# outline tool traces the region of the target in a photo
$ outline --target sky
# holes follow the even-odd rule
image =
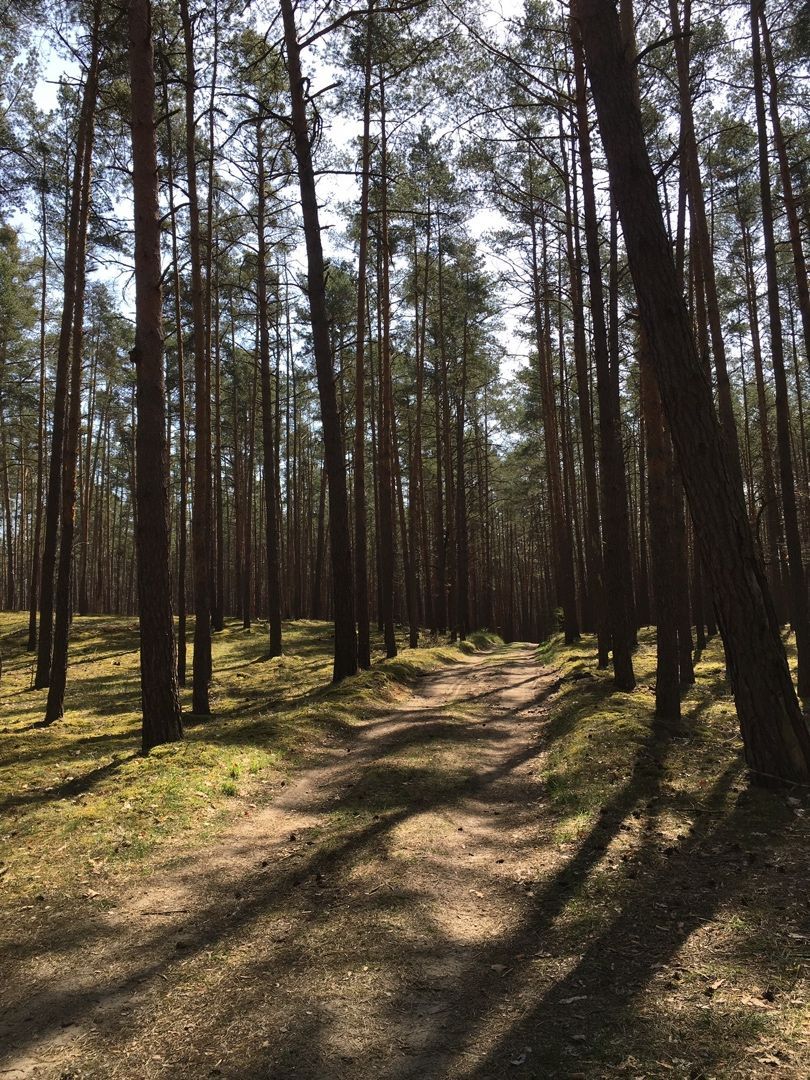
[[[340,240],[345,224],[338,205],[359,199],[359,182],[352,176],[321,175],[317,181],[325,252],[330,257],[352,260],[353,252]],[[34,90],[34,99],[39,108],[46,112],[56,108],[60,79],[77,80],[81,72],[77,63],[55,49],[49,41],[47,31],[43,30],[34,37],[33,47],[40,57],[41,73]],[[519,337],[517,318],[508,310],[516,301],[514,290],[503,287],[507,310],[499,337],[503,349],[502,374],[507,377],[525,363],[526,343]],[[480,209],[468,221],[469,234],[478,239],[488,269],[495,276],[503,271],[503,263],[487,241],[487,235],[505,223],[493,209]],[[350,120],[324,104],[323,117],[326,138],[339,153],[356,144],[361,130],[361,117]],[[131,271],[117,263],[101,263],[92,277],[107,282],[120,298],[122,314],[132,316],[134,298]],[[501,38],[506,20],[520,16],[524,0],[496,0],[481,15],[494,40]],[[314,91],[335,81],[338,74],[312,52],[302,57],[306,73],[312,78]],[[22,211],[16,215],[14,223],[34,246],[38,241],[38,226],[35,215]],[[131,220],[131,201],[125,197],[115,208],[123,219]],[[293,257],[293,264],[303,269],[305,255],[302,242]]]

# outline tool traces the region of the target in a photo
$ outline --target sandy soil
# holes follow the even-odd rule
[[[348,741],[327,740],[310,766],[288,780],[263,778],[215,845],[172,854],[147,877],[101,879],[80,904],[43,914],[20,913],[20,932],[0,964],[0,1076],[13,1078],[228,1078],[232,1080],[526,1080],[806,1078],[810,1073],[810,1040],[789,1017],[806,1015],[807,881],[810,864],[805,825],[801,807],[755,828],[734,757],[701,799],[683,807],[666,782],[667,759],[681,734],[650,728],[629,769],[611,780],[610,794],[574,838],[562,832],[543,759],[556,740],[570,737],[558,673],[538,666],[534,647],[515,644],[427,677],[408,702],[356,727]],[[582,687],[584,707],[597,709],[609,683],[593,679]]]
[[[188,852],[143,880],[130,880],[125,894],[93,897],[90,915],[57,925],[17,956],[3,983],[0,1037],[2,1074],[13,1077],[145,1077],[158,1076],[295,1077],[462,1076],[504,1026],[502,1012],[520,1005],[500,1000],[510,958],[498,956],[497,941],[511,938],[525,914],[536,822],[538,740],[542,735],[544,700],[555,686],[554,675],[537,667],[531,646],[516,646],[426,677],[415,696],[389,715],[358,727],[351,743],[324,748],[317,763],[246,811],[213,847]]]

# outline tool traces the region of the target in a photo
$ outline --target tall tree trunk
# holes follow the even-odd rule
[[[210,417],[210,363],[206,348],[205,297],[202,274],[202,254],[195,140],[195,104],[196,74],[193,30],[187,0],[180,0],[180,14],[183,31],[186,69],[185,80],[186,157],[189,212],[189,246],[191,258],[191,279],[194,359],[195,363],[195,426],[194,491],[192,517],[193,570],[195,620],[192,698],[192,712],[197,715],[210,715],[209,686],[212,671],[211,650],[211,548],[211,440]]]
[[[464,315],[461,366],[461,384],[456,403],[456,561],[457,602],[456,624],[459,640],[465,640],[469,631],[469,563],[466,485],[465,432],[465,412],[467,388],[468,345],[468,317],[466,311]]]
[[[655,716],[664,719],[678,719],[680,715],[678,636],[674,571],[674,551],[671,508],[671,481],[667,459],[669,454],[658,389],[645,352],[644,336],[642,331],[640,357],[641,398],[646,431],[649,496],[649,511],[652,546],[653,587],[655,603],[657,658],[655,693]]]
[[[255,452],[255,443],[259,364],[257,355],[254,361],[250,401],[250,412],[246,470],[244,528],[244,565],[242,587],[242,607],[243,629],[250,629],[252,622],[253,541]],[[257,354],[259,350],[257,338]]]
[[[178,457],[179,479],[177,596],[177,679],[179,686],[185,686],[187,658],[186,635],[186,577],[188,530],[188,443],[185,386],[185,352],[183,332],[176,208],[174,194],[174,161],[173,134],[165,53],[167,49],[165,30],[160,55],[163,109],[167,143],[166,158],[172,257],[172,286],[177,362],[178,412]]]
[[[7,567],[5,607],[10,611],[14,611],[16,594],[15,585],[15,559],[14,546],[15,530],[13,525],[11,503],[11,487],[9,474],[11,468],[6,429],[5,412],[2,392],[0,392],[0,453],[2,473],[2,498],[5,523],[6,563]],[[1,355],[0,372],[5,368],[5,355]],[[6,343],[4,340],[0,353],[6,354]]]
[[[42,262],[40,283],[39,336],[39,383],[37,441],[37,475],[34,514],[34,534],[32,547],[27,651],[34,652],[37,647],[37,602],[39,593],[41,546],[42,533],[45,450],[46,338],[47,270],[48,248],[46,192],[47,188],[43,165],[40,195],[40,221],[42,241]]]
[[[355,368],[354,486],[355,566],[355,590],[358,642],[358,665],[362,670],[371,667],[368,582],[368,551],[365,461],[365,352],[370,170],[371,147],[370,140],[370,116],[372,69],[372,37],[374,0],[369,0],[367,19],[364,67],[363,124],[361,163],[360,235],[359,239]]]
[[[89,530],[94,471],[93,466],[93,442],[94,420],[97,391],[98,367],[98,348],[96,343],[91,362],[88,396],[86,441],[81,480],[79,487],[79,503],[81,515],[80,564],[78,590],[78,615],[87,615],[89,611],[88,585],[87,581],[89,546]]]
[[[775,615],[723,437],[714,414],[711,391],[697,351],[660,208],[656,180],[646,148],[640,113],[633,93],[633,58],[622,43],[618,17],[611,0],[577,0],[577,8],[613,194],[621,219],[630,268],[649,345],[650,354],[676,450],[705,565],[711,577],[748,764],[755,773],[805,780],[810,776],[810,731],[799,709]]]
[[[557,413],[550,339],[549,315],[544,297],[548,295],[545,219],[538,230],[538,215],[534,200],[532,163],[530,158],[530,199],[532,203],[529,216],[532,249],[532,299],[541,390],[547,473],[551,510],[556,584],[563,611],[563,629],[566,643],[571,643],[579,639],[571,530],[564,518],[564,499],[560,452],[559,425]],[[543,249],[541,266],[540,243]]]
[[[716,376],[719,419],[729,445],[729,464],[732,469],[734,482],[743,490],[739,442],[734,413],[720,310],[710,232],[706,211],[694,123],[689,72],[689,38],[691,31],[691,0],[685,0],[684,31],[682,35],[678,10],[678,0],[669,0],[670,16],[675,43],[681,118],[681,150],[684,160],[682,166],[685,170],[695,232],[693,250],[698,256],[705,295],[706,309]]]
[[[631,606],[632,580],[626,581],[622,558],[630,550],[625,465],[621,437],[618,395],[613,392],[608,337],[604,314],[605,310],[586,95],[584,59],[580,37],[576,23],[572,22],[572,41],[574,46],[578,125],[592,326],[599,406],[602,514],[604,537],[604,557],[605,602],[610,622],[614,684],[622,690],[631,690],[636,686],[632,658],[635,622]]]
[[[594,622],[597,634],[598,666],[602,668],[608,665],[611,634],[609,628],[604,587],[604,578],[595,449],[592,416],[591,396],[582,290],[581,246],[576,201],[576,176],[570,182],[566,179],[565,191],[567,251],[574,326],[574,354],[583,462],[585,505],[585,530],[588,573],[587,594],[592,617],[585,622]],[[577,129],[588,123],[584,89],[584,79],[577,78]],[[564,151],[562,120],[560,116],[561,147]],[[571,33],[576,34],[575,24],[571,23]],[[574,55],[577,62],[577,40]]]
[[[92,134],[98,88],[99,55],[96,34],[94,34],[95,45],[86,77],[76,139],[76,147],[66,242],[63,290],[63,303],[57,357],[48,484],[45,508],[45,529],[40,580],[40,620],[35,687],[39,689],[49,686],[53,644],[54,582],[62,492],[62,470],[69,381],[74,309],[77,284],[82,189],[85,169],[85,155],[92,155]]]
[[[382,324],[379,373],[381,412],[380,416],[378,465],[379,475],[380,534],[378,538],[380,553],[382,617],[386,656],[393,659],[397,654],[394,620],[394,498],[393,457],[395,450],[393,443],[393,403],[391,367],[389,264],[390,258],[388,231],[387,136],[385,106],[385,77],[381,68],[379,75],[381,136],[380,155],[380,271],[379,290]]]
[[[798,205],[793,186],[790,167],[778,103],[779,90],[770,37],[770,31],[767,23],[764,0],[762,0],[759,10],[759,17],[762,34],[762,41],[769,82],[769,101],[774,143],[777,155],[793,259],[797,294],[801,316],[806,360],[810,349],[810,291],[807,268],[802,239]]]
[[[166,432],[166,395],[163,348],[159,202],[155,112],[155,82],[150,0],[129,0],[129,56],[131,79],[134,228],[135,240],[135,346],[131,354],[135,366],[137,399],[136,540],[138,579],[142,710],[142,746],[144,754],[156,745],[180,739],[182,731],[175,667],[176,659],[171,600],[168,474],[168,450]]]
[[[774,469],[769,422],[769,412],[766,391],[754,268],[753,249],[750,232],[738,198],[738,212],[742,229],[742,241],[747,301],[757,397],[757,407],[762,465],[762,497],[766,531],[764,560],[778,615],[782,615],[786,608],[782,568],[783,536]]]
[[[209,492],[210,508],[209,531],[209,586],[211,629],[219,632],[223,627],[223,599],[220,593],[220,569],[224,569],[220,548],[223,542],[222,527],[222,471],[220,463],[220,404],[218,327],[215,327],[215,229],[214,217],[215,201],[214,183],[215,167],[215,114],[219,57],[219,19],[218,0],[212,0],[211,13],[213,44],[208,109],[208,147],[205,228],[205,271],[204,275],[205,347],[209,393],[208,409],[209,419],[208,453],[211,458],[208,471],[211,488]],[[212,358],[214,371],[213,387],[214,395],[214,414],[213,439],[215,456],[211,457],[211,380]]]
[[[279,532],[276,510],[276,500],[274,440],[274,422],[270,360],[269,316],[268,312],[266,252],[266,185],[262,131],[262,117],[256,120],[258,265],[257,270],[257,285],[262,414],[263,462],[265,481],[265,524],[268,591],[269,656],[274,657],[282,654],[281,586],[280,581]]]
[[[91,201],[92,155],[94,126],[92,117],[87,127],[87,142],[83,156],[81,201],[76,252],[76,283],[73,310],[73,321],[68,405],[62,458],[59,554],[57,566],[52,658],[44,723],[49,724],[60,718],[64,711],[64,697],[67,675],[69,635],[72,609],[72,578],[77,490],[77,472],[81,415],[81,388],[86,272],[86,244]],[[97,7],[93,33],[93,53],[98,51],[99,12]]]
[[[790,427],[790,414],[784,353],[782,318],[776,255],[761,52],[757,16],[760,0],[751,0],[751,25],[754,90],[757,121],[760,190],[771,348],[776,408],[777,447],[790,584],[790,600],[791,620],[795,635],[798,664],[798,694],[803,698],[810,696],[810,618],[797,509]]]
[[[328,478],[331,561],[335,627],[334,682],[357,672],[357,649],[346,467],[330,343],[323,257],[309,127],[306,110],[305,82],[302,75],[292,0],[280,0],[283,21],[292,110],[292,124],[298,169],[307,256],[307,284],[324,443],[325,466]]]

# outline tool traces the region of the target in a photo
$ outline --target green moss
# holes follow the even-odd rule
[[[140,697],[136,619],[100,616],[78,617],[73,621],[65,718],[47,728],[36,727],[44,713],[46,691],[32,690],[33,657],[25,651],[27,616],[2,612],[0,616],[0,653],[4,659],[0,690],[0,866],[7,900],[46,888],[72,890],[85,874],[89,860],[112,867],[143,862],[158,848],[193,833],[196,840],[211,836],[233,813],[233,799],[249,796],[267,770],[287,770],[330,739],[341,735],[402,696],[426,672],[459,659],[459,649],[442,641],[411,651],[400,634],[401,654],[394,660],[384,660],[381,642],[375,642],[372,669],[337,686],[331,684],[332,625],[311,620],[284,624],[284,656],[266,659],[266,627],[259,623],[248,633],[234,622],[213,637],[214,679],[211,690],[212,717],[190,716],[190,683],[181,693],[186,735],[183,740],[140,755]],[[475,634],[476,648],[492,648],[496,638]]]

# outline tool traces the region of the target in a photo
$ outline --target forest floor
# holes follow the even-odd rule
[[[339,688],[328,688],[329,628],[324,624],[291,624],[284,659],[262,661],[262,635],[230,628],[216,639],[214,719],[191,723],[184,743],[137,756],[137,673],[132,620],[77,620],[68,715],[51,729],[36,728],[43,696],[30,690],[22,618],[1,616],[0,637],[5,670],[0,688],[0,1076],[72,1079],[85,1078],[221,1077],[320,1080],[543,1078],[803,1078],[810,1076],[810,800],[803,790],[767,791],[748,786],[717,645],[704,654],[678,726],[652,721],[653,639],[645,634],[635,661],[641,684],[633,694],[616,693],[594,663],[592,643],[499,646],[480,636],[466,654],[446,646],[408,652]]]

